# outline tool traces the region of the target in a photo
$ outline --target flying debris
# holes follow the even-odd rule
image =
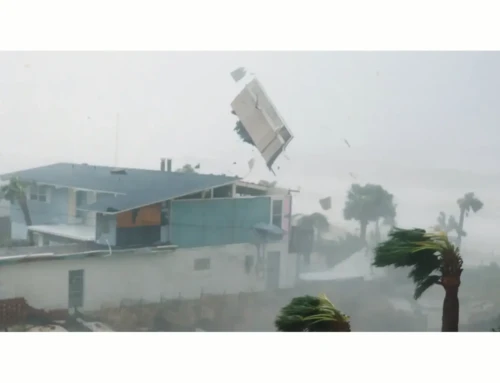
[[[349,174],[352,178],[356,180],[357,179],[356,175],[351,172]]]
[[[349,148],[351,148],[351,146],[348,141],[344,138],[344,141]]]
[[[320,205],[323,210],[330,210],[331,208],[331,197],[327,197],[319,200]]]
[[[255,164],[255,159],[253,158],[249,160],[248,163],[248,164],[250,171],[252,170]]]
[[[200,164],[198,164],[193,168],[196,169],[200,169]]]
[[[231,72],[231,76],[235,82],[237,82],[244,78],[246,76],[247,72],[245,68],[244,67],[240,67],[235,70]]]
[[[274,173],[272,167],[277,158],[282,154],[294,137],[283,119],[258,80],[254,77],[235,98],[231,103],[232,113],[238,117],[239,121],[235,130],[242,140],[258,149],[264,159],[269,170]]]

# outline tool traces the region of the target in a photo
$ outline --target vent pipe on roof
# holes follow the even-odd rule
[[[163,173],[165,170],[165,158],[161,158],[160,169]]]
[[[172,159],[167,159],[167,172],[172,172]]]

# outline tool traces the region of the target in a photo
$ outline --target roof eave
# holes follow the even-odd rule
[[[161,203],[166,201],[170,201],[179,198],[192,194],[199,193],[209,189],[211,189],[231,185],[236,183],[242,179],[238,177],[230,182],[225,183],[216,185],[209,188],[205,188],[198,190],[188,192],[190,193],[175,196],[167,199],[163,199],[156,201],[152,201],[142,205],[115,211],[112,212],[95,210],[78,209],[76,210],[89,211],[99,213],[107,215],[117,215],[117,214],[142,208],[143,207]]]

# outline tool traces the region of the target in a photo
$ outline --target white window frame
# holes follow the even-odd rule
[[[36,201],[44,203],[50,203],[50,187],[47,185],[30,185],[27,190],[28,198],[31,201]],[[43,200],[40,199],[41,195],[43,198]],[[42,193],[40,192],[43,191]]]
[[[99,216],[96,215],[96,224],[99,228],[100,234],[109,235],[111,231],[111,226],[110,217],[107,215],[102,214]]]
[[[271,208],[271,224],[272,224],[279,227],[280,228],[282,228],[283,222],[284,201],[283,199],[272,199]],[[279,215],[280,223],[280,225],[275,225],[274,221],[278,216],[278,214],[275,214],[274,209],[275,203],[280,203],[281,205],[281,211]]]

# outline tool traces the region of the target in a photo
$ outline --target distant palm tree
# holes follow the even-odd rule
[[[460,211],[457,233],[458,233],[457,246],[461,246],[461,240],[463,236],[466,236],[466,232],[463,229],[465,216],[468,216],[471,210],[475,213],[481,209],[482,209],[484,205],[483,202],[476,197],[473,192],[470,192],[465,194],[462,198],[458,199],[457,201]]]
[[[321,235],[329,230],[330,224],[326,216],[320,213],[315,212],[309,215],[300,215],[297,221],[297,227],[304,229],[314,230],[315,234],[315,239],[318,239]]]
[[[374,266],[381,267],[393,266],[397,268],[402,267],[411,267],[408,277],[412,279],[416,286],[413,298],[418,299],[428,288],[434,285],[441,285],[445,291],[442,315],[442,332],[457,332],[459,321],[459,306],[458,291],[460,287],[463,261],[459,253],[459,248],[453,245],[448,239],[446,233],[442,232],[429,233],[421,229],[413,229],[409,230],[394,228],[389,234],[389,239],[379,244],[375,250]]]
[[[244,126],[240,120],[238,120],[234,128],[233,129],[238,135],[242,141],[253,146],[255,146],[255,144]]]
[[[277,181],[272,181],[260,180],[258,183],[259,185],[264,186],[270,188],[275,188],[277,185]]]
[[[318,297],[306,296],[293,298],[289,304],[282,308],[275,321],[275,326],[277,331],[284,332],[350,332],[350,318],[334,307],[334,306],[324,294]]]
[[[293,217],[299,217],[296,223],[297,230],[301,233],[300,235],[304,240],[308,237],[307,246],[301,246],[303,250],[303,254],[301,254],[306,264],[309,264],[311,254],[321,238],[322,234],[329,230],[330,224],[325,216],[320,213],[313,213],[309,215],[296,215]]]
[[[13,205],[17,204],[20,208],[23,214],[25,223],[27,227],[32,226],[32,221],[27,202],[27,199],[25,189],[25,185],[17,178],[11,178],[8,184],[1,187],[0,192],[0,197],[8,201]],[[35,245],[34,238],[32,231],[28,230],[28,237],[30,245],[33,246]]]
[[[357,220],[360,224],[360,238],[366,242],[367,227],[370,222],[375,222],[377,229],[380,219],[384,219],[389,222],[395,219],[396,215],[396,206],[394,202],[394,196],[383,188],[381,185],[367,184],[363,186],[359,184],[352,184],[348,192],[343,213],[345,220]]]
[[[447,233],[448,233],[454,230],[458,230],[458,224],[454,216],[449,214],[448,218],[444,212],[440,212],[440,213],[437,219],[437,224],[434,228],[438,231],[443,231]]]
[[[196,173],[196,170],[200,168],[200,165],[196,165],[194,168],[193,166],[189,164],[185,164],[182,168],[177,169],[176,172],[185,173]]]

